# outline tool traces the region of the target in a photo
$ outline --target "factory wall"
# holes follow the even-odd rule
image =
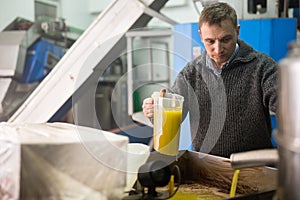
[[[11,1],[4,0],[0,0],[0,26],[0,30],[2,30],[9,24],[18,16],[29,20],[34,20],[34,0],[9,0]]]
[[[106,0],[107,3],[103,3],[106,2],[101,0],[102,4],[96,5],[90,5],[91,0],[88,1],[84,0],[76,0],[76,4],[71,0],[38,0],[40,2],[44,2],[49,4],[53,4],[58,6],[58,10],[57,17],[61,17],[66,19],[66,24],[69,26],[75,27],[79,29],[85,30],[91,23],[100,12],[104,8],[100,8],[102,5],[103,7],[107,6],[109,0]],[[0,0],[1,7],[0,8],[0,30],[2,30],[16,18],[19,17],[24,18],[31,21],[35,20],[34,2],[37,0],[9,0],[11,1],[4,0]],[[91,11],[91,7],[96,7],[94,6],[99,6],[99,13],[92,10]]]
[[[76,0],[76,4],[74,0],[9,0],[11,1],[4,0],[0,0],[1,7],[0,8],[0,30],[2,30],[9,24],[17,17],[21,17],[29,20],[34,22],[34,2],[36,1],[59,5],[59,10],[58,17],[62,17],[66,19],[67,26],[70,26],[85,30],[91,23],[100,13],[104,9],[113,1],[111,0]],[[198,15],[195,9],[192,1],[186,0],[172,0],[167,3],[167,5],[160,11],[169,17],[175,20],[179,23],[187,23],[197,21]],[[168,26],[168,24],[164,24],[158,19],[153,19],[149,25],[152,26]]]
[[[89,9],[89,1],[83,0],[76,0],[76,4],[74,0],[61,0],[60,3],[61,7],[61,11],[62,17],[66,19],[66,24],[70,26],[71,26],[84,30],[91,24],[93,20],[93,16],[90,14]]]

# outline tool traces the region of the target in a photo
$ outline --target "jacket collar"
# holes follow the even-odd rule
[[[239,38],[238,43],[240,47],[240,48],[234,60],[235,61],[248,62],[252,60],[256,57],[256,52],[252,47],[242,40],[240,40]]]
[[[240,39],[239,38],[237,42],[239,46],[239,49],[235,57],[231,62],[232,63],[241,62],[246,63],[254,59],[255,59],[256,55],[256,51],[248,44],[242,40]],[[208,52],[204,51],[203,52],[200,56],[195,59],[196,64],[201,66],[205,66],[206,64],[206,59],[207,53]]]

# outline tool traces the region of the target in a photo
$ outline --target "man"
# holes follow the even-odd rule
[[[270,111],[276,112],[277,96],[277,71],[278,65],[273,59],[262,53],[256,51],[243,41],[238,38],[240,27],[237,23],[237,16],[235,11],[231,6],[226,3],[218,2],[210,5],[204,8],[199,19],[199,33],[202,41],[205,47],[205,51],[197,58],[188,63],[182,70],[177,77],[170,91],[184,96],[184,117],[189,111],[190,117],[191,131],[193,139],[193,150],[224,157],[229,157],[233,153],[257,149],[269,148],[273,147],[270,139],[272,130],[270,118]],[[153,98],[146,98],[143,103],[143,111],[145,116],[149,118],[153,118]]]

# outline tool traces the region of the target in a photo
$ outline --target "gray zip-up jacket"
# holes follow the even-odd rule
[[[189,111],[192,138],[194,150],[219,156],[225,157],[229,157],[231,153],[239,152],[257,149],[271,148],[273,147],[270,139],[272,130],[270,116],[270,111],[276,113],[277,101],[277,87],[278,77],[277,73],[278,65],[273,59],[266,55],[256,51],[242,40],[238,40],[239,50],[235,58],[222,71],[220,76],[215,75],[212,70],[205,66],[206,52],[186,65],[178,75],[170,91],[184,96],[184,117]]]

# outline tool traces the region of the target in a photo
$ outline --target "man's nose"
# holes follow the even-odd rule
[[[220,54],[222,50],[222,46],[220,41],[216,41],[214,45],[214,51],[219,54],[219,52]]]

